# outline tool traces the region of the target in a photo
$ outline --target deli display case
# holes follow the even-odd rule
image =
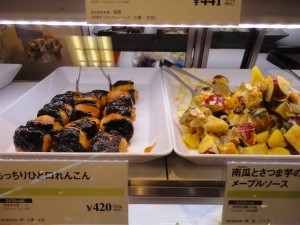
[[[128,163],[128,205],[124,213],[128,220],[119,224],[221,224],[224,199],[228,200],[229,184],[246,185],[243,176],[235,180],[229,173],[234,166],[245,166],[250,170],[265,165],[278,171],[288,165],[296,178],[300,165],[300,143],[298,138],[300,130],[300,75],[297,62],[300,30],[300,19],[297,11],[300,1],[267,1],[251,0],[235,1],[223,0],[228,4],[241,4],[239,21],[237,25],[224,24],[220,25],[200,24],[183,25],[178,23],[160,24],[103,24],[90,24],[86,22],[86,2],[81,0],[46,1],[28,0],[0,1],[0,76],[6,76],[6,67],[11,66],[11,80],[0,88],[0,161],[5,165],[10,162],[21,163],[50,162],[73,162],[91,162],[102,161],[115,163],[119,161]],[[133,81],[136,99],[131,101],[134,118],[122,120],[133,126],[133,136],[127,137],[129,130],[125,131],[126,150],[114,152],[91,152],[87,150],[75,152],[72,140],[64,142],[57,138],[50,152],[43,152],[45,143],[38,152],[22,142],[19,147],[17,129],[26,126],[43,114],[42,109],[58,95],[70,92],[80,94],[73,98],[72,108],[83,103],[77,100],[93,90],[101,89],[110,94],[114,89],[109,85],[124,81]],[[167,69],[176,68],[187,71],[211,85],[214,77],[218,74],[228,78],[230,89],[239,103],[238,107],[245,107],[251,118],[230,119],[229,110],[213,110],[226,100],[224,96],[220,101],[220,91],[207,103],[205,99],[196,106],[202,110],[202,105],[212,111],[194,111],[195,105],[189,105],[193,99],[187,89],[169,74]],[[281,203],[283,199],[288,199],[284,204],[297,204],[299,197],[298,181],[290,180],[291,185],[288,197],[270,197],[267,193],[278,194],[277,186],[271,191],[259,189],[261,196],[251,198],[257,200],[266,193],[271,201],[265,201],[258,206],[249,206],[258,203],[254,201],[240,206],[241,202],[230,205],[226,212],[236,213],[240,210],[249,217],[223,222],[223,224],[284,224],[284,212],[289,218],[285,224],[299,224],[300,218],[294,210],[281,212],[276,208],[273,215],[261,209]],[[218,134],[226,124],[226,129],[233,132],[242,122],[256,121],[253,117],[268,116],[258,127],[247,127],[247,132],[231,138],[230,144],[235,145],[230,150],[219,144],[224,136]],[[2,214],[0,224],[43,224],[56,223],[37,218],[24,218],[10,221]],[[0,200],[16,198],[2,181],[8,183],[6,169],[0,170]],[[249,109],[241,99],[248,93],[260,107],[255,111]],[[199,88],[199,83],[179,72],[179,78],[193,88]],[[198,120],[206,113],[206,118],[214,115],[213,127]],[[66,216],[65,224],[85,224],[84,220],[73,220]],[[250,192],[242,196],[243,191],[238,190],[240,195],[232,192],[235,199],[248,199]],[[32,211],[31,205],[24,207],[21,202],[18,211]],[[9,206],[0,201],[2,213],[9,212]],[[164,71],[162,60],[172,61]],[[246,190],[255,189],[249,179]],[[79,120],[72,113],[68,122]],[[270,91],[270,85],[274,89],[272,93],[263,88],[264,84]],[[100,114],[108,114],[103,105]],[[270,138],[274,130],[281,134]],[[250,212],[243,207],[257,207]],[[260,188],[267,188],[261,183],[255,183]],[[15,185],[12,192],[23,187]],[[187,116],[198,116],[196,121]],[[99,223],[88,219],[86,223]],[[258,150],[250,147],[260,145]],[[268,131],[267,137],[263,136],[264,131]],[[90,104],[97,104],[89,98]],[[68,146],[61,151],[61,145]],[[16,211],[15,204],[10,211]],[[237,102],[232,103],[237,109]],[[188,127],[186,121],[193,125]],[[127,4],[135,4],[133,0]],[[268,187],[272,186],[268,179]],[[235,113],[236,118],[241,114]]]

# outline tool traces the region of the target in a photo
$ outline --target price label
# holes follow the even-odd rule
[[[0,224],[128,224],[128,162],[71,161],[0,161]]]
[[[223,213],[222,220],[222,224],[228,224],[232,225],[237,224],[258,225],[293,225],[299,224],[300,216],[298,208],[300,203],[300,165],[291,163],[282,163],[278,164],[268,163],[228,163],[227,168],[227,175],[224,199]]]
[[[122,24],[126,25],[135,24],[144,25],[148,24],[157,25],[163,25],[167,24],[176,25],[184,25],[188,26],[197,25],[238,25],[240,20],[240,16],[242,0],[160,0],[151,0],[153,1],[145,0],[86,0],[86,8],[87,22],[91,24]]]

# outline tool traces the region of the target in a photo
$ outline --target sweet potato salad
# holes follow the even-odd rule
[[[279,75],[272,74],[265,78],[256,66],[252,68],[251,80],[247,83],[241,83],[239,87],[230,93],[217,93],[205,89],[198,95],[194,98],[188,106],[181,108],[178,112],[179,122],[181,126],[183,141],[190,149],[195,149],[202,154],[243,154],[298,155],[300,152],[300,94],[292,88],[290,82],[283,77]],[[218,74],[212,82],[221,82],[229,86],[230,81],[224,76]]]

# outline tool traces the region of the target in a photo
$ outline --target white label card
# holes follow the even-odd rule
[[[291,163],[239,163],[227,163],[227,173],[222,220],[223,225],[229,224],[264,225],[294,225],[299,224],[300,218],[299,208],[300,202],[300,165]]]
[[[128,162],[88,161],[42,161],[0,161],[0,224],[128,224]]]
[[[86,10],[87,22],[90,24],[121,24],[126,25],[135,24],[144,25],[148,24],[157,25],[167,25],[165,24],[193,26],[194,25],[239,25],[242,1],[243,0],[160,0],[92,0],[86,0]]]

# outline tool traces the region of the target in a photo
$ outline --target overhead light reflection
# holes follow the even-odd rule
[[[75,50],[74,50],[76,58],[77,59],[79,60],[77,61],[86,61],[86,55],[83,49],[77,49]]]
[[[272,23],[268,24],[250,23],[241,23],[237,25],[230,25],[232,24],[223,25],[213,24],[215,25],[196,24],[190,25],[192,24],[106,24],[102,23],[96,24],[90,24],[85,21],[51,21],[45,20],[47,21],[39,20],[35,21],[27,20],[0,20],[0,24],[9,25],[39,25],[62,26],[129,26],[136,27],[134,26],[155,27],[184,27],[201,28],[205,27],[210,28],[267,28],[274,29],[279,28],[294,29],[298,29],[300,28],[300,24],[296,23],[282,24],[276,24]]]
[[[111,37],[107,36],[103,37],[85,36],[67,36],[66,39],[67,47],[69,51],[70,56],[74,65],[81,66],[85,65],[88,66],[102,66],[111,67],[116,65],[114,57],[112,44]]]
[[[71,36],[69,37],[71,42],[75,49],[83,49],[83,47],[84,49],[82,40],[81,36]]]
[[[97,49],[97,46],[96,41],[94,36],[83,36],[82,39],[83,37],[84,48],[87,49]]]

